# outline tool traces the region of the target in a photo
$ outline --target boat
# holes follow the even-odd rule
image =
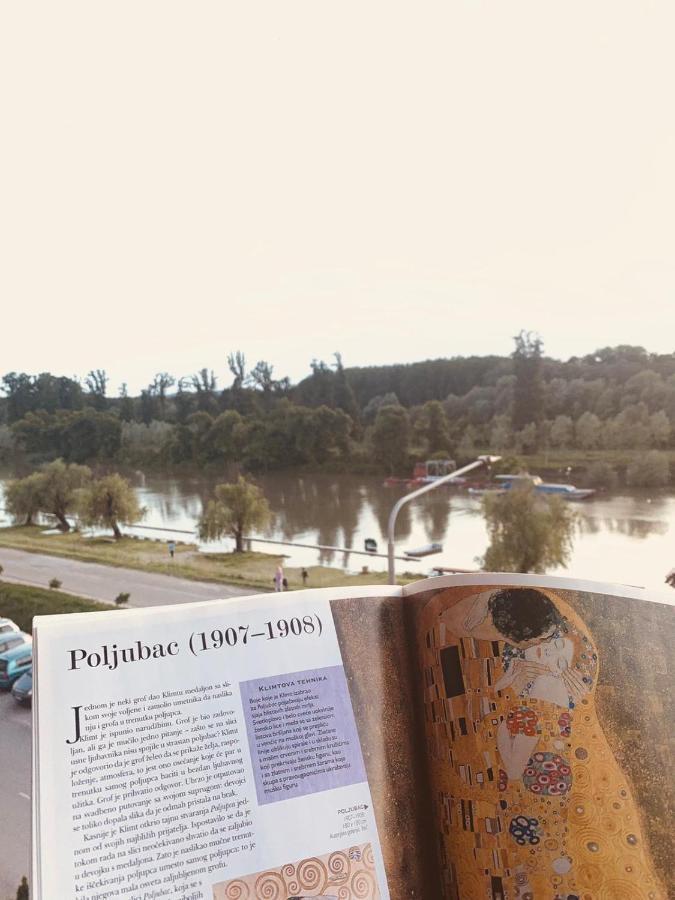
[[[434,459],[416,463],[411,478],[402,478],[391,476],[385,479],[384,486],[404,485],[417,487],[436,482],[450,474],[456,469],[456,461],[449,459]],[[448,483],[448,486],[457,486],[465,484],[466,479],[460,477]]]
[[[595,489],[583,489],[567,483],[555,483],[545,482],[538,476],[527,473],[505,474],[496,475],[493,482],[480,487],[468,487],[468,494],[479,495],[505,492],[526,483],[531,484],[535,492],[548,495],[559,496],[566,500],[577,501],[587,499],[596,493]]]
[[[443,549],[443,545],[439,543],[430,543],[419,548],[405,551],[407,557],[418,558],[441,552]]]

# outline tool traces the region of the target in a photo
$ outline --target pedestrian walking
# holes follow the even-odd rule
[[[306,586],[308,578],[308,573],[307,569],[303,567],[301,571],[302,583],[303,581],[303,587]]]
[[[175,554],[176,546],[175,542],[171,539],[168,543],[168,549],[170,556],[171,559],[173,559]]]
[[[282,591],[283,586],[284,576],[282,565],[278,565],[274,577],[275,591],[278,592]]]

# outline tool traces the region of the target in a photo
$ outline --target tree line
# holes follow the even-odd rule
[[[138,464],[240,464],[252,470],[308,465],[404,472],[414,458],[445,454],[462,461],[485,450],[501,454],[528,454],[543,450],[665,450],[675,447],[675,354],[658,355],[630,346],[601,349],[590,355],[561,362],[545,356],[540,337],[521,331],[510,356],[462,357],[403,365],[347,369],[338,353],[332,363],[313,360],[310,375],[294,386],[287,377],[276,378],[272,364],[260,360],[250,369],[242,352],[231,353],[227,360],[231,382],[221,389],[214,371],[206,369],[179,379],[166,372],[158,373],[138,396],[130,396],[124,384],[116,397],[109,396],[106,371],[93,369],[83,381],[50,374],[9,373],[2,378],[0,405],[0,455],[22,452],[36,459],[60,458],[75,463],[108,460]]]

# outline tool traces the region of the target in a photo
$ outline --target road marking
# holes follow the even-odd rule
[[[22,792],[19,792],[19,796],[20,796],[28,800],[30,800],[30,796],[29,795]]]

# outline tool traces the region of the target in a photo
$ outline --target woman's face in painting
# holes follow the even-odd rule
[[[534,662],[546,667],[553,674],[559,674],[568,669],[571,664],[574,649],[573,642],[568,638],[553,638],[530,645],[523,651],[526,661]]]

